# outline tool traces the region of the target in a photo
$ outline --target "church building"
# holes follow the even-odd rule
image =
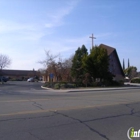
[[[104,44],[100,44],[99,47],[105,48],[107,51],[109,58],[109,70],[114,76],[114,80],[118,81],[120,80],[124,80],[125,76],[125,75],[122,68],[117,52],[115,48],[109,46]],[[43,80],[46,81],[51,81],[52,78],[52,81],[56,82],[57,80],[56,76],[54,76],[56,75],[52,73],[52,75],[53,75],[51,79],[50,74],[46,73],[44,73],[43,76]],[[47,73],[47,70],[46,71]]]
[[[122,68],[118,55],[116,49],[112,47],[108,46],[104,44],[100,44],[99,47],[105,48],[107,51],[109,58],[109,71],[115,76],[114,79],[114,80],[118,80],[116,81],[120,80],[124,80],[125,75]]]

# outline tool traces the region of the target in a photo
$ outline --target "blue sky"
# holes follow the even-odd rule
[[[8,55],[12,59],[12,63],[9,69],[20,69],[29,70],[43,68],[43,66],[37,62],[45,59],[45,54],[44,50],[50,50],[52,54],[56,54],[60,53],[62,58],[67,58],[71,56],[75,52],[77,48],[82,46],[84,44],[89,50],[91,47],[91,40],[89,37],[93,33],[96,38],[94,41],[94,44],[98,45],[102,43],[113,47],[117,49],[121,64],[124,58],[127,66],[128,57],[130,61],[130,65],[136,66],[140,72],[140,64],[139,60],[140,56],[140,8],[140,0],[0,0],[0,48],[1,52],[0,53]]]

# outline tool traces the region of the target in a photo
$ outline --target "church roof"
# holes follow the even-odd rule
[[[120,69],[123,76],[125,75],[122,68],[118,55],[116,49],[107,45],[103,44],[100,44],[99,47],[105,48],[107,51],[108,56],[109,56],[114,52],[115,55],[117,59],[119,66]]]
[[[100,44],[99,47],[105,48],[107,51],[108,55],[109,55],[115,50],[117,49],[114,48],[104,44]]]

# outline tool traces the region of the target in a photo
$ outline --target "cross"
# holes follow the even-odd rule
[[[96,39],[93,35],[92,33],[92,36],[88,37],[92,39],[92,47],[94,47],[93,44],[94,46],[93,41],[95,39]]]

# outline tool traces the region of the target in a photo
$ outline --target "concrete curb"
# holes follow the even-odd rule
[[[125,85],[136,86],[140,86],[140,84],[138,83],[125,83]]]
[[[41,86],[41,88],[49,90],[53,90],[53,89]]]
[[[123,84],[127,86],[125,87],[118,87],[112,88],[114,87],[110,88],[105,87],[97,88],[87,88],[79,89],[81,88],[77,89],[54,89],[41,86],[41,88],[48,90],[50,90],[56,92],[83,92],[90,91],[88,92],[93,91],[101,91],[116,90],[120,90],[135,89],[140,89],[140,84],[126,82],[126,83]]]
[[[90,89],[86,89],[80,90],[82,89],[77,90],[79,89],[75,90],[67,90],[67,92],[83,92],[90,91],[88,92],[93,91],[105,91],[118,90],[122,90],[135,89],[140,89],[140,87],[124,87],[122,88],[100,88]]]
[[[137,86],[133,87],[135,86],[128,87],[124,87],[110,88],[90,88],[84,89],[86,88],[82,89],[62,89],[56,90],[58,89],[55,90],[51,88],[47,88],[42,86],[40,87],[47,90],[50,90],[56,92],[83,92],[90,91],[88,92],[93,91],[102,91],[115,90],[121,90],[134,89],[140,89],[140,86]]]

